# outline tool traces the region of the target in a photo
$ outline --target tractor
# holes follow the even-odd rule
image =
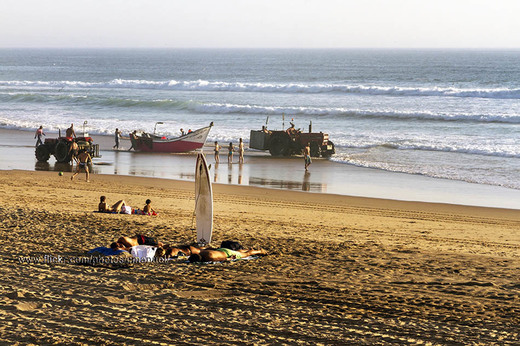
[[[61,137],[61,135],[57,138],[46,138],[43,144],[41,144],[36,148],[35,155],[38,161],[43,162],[47,162],[52,154],[58,163],[69,163],[72,159],[73,151],[72,153],[71,147],[73,142],[77,143],[78,147],[78,150],[85,150],[89,153],[91,157],[100,157],[99,152],[99,144],[93,144],[93,141],[91,137],[79,137],[75,138],[71,137]]]
[[[309,126],[309,132],[305,133],[295,128],[291,121],[291,127],[284,131],[283,130],[269,131],[265,126],[260,130],[250,130],[250,148],[262,150],[268,150],[272,156],[288,156],[301,154],[307,143],[310,145],[310,153],[312,157],[322,157],[327,158],[336,152],[333,142],[329,141],[329,135],[322,132],[316,133],[312,133],[312,122]]]

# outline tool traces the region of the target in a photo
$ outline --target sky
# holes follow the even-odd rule
[[[101,48],[124,47],[193,48],[520,48],[520,0],[181,0],[0,0],[0,48],[29,47],[77,48],[90,47]]]

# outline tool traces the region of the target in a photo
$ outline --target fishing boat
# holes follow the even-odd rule
[[[202,148],[205,143],[210,130],[213,125],[212,121],[210,125],[185,134],[178,137],[170,137],[158,135],[149,133],[140,131],[135,131],[129,135],[132,145],[132,147],[135,151],[161,153],[182,153]]]

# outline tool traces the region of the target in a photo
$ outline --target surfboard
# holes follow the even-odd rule
[[[205,157],[201,152],[197,156],[195,175],[195,210],[197,234],[197,243],[202,246],[207,245],[211,242],[213,223],[213,209],[212,186],[210,178],[208,166]]]

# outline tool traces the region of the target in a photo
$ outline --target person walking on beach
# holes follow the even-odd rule
[[[35,137],[34,136],[35,140],[37,137],[36,147],[42,144],[43,144],[41,137],[46,135],[44,134],[43,130],[43,126],[41,126],[36,130]]]
[[[215,163],[219,163],[219,156],[220,146],[217,141],[214,142],[215,146],[214,151]]]
[[[119,149],[120,140],[122,133],[118,128],[116,128],[115,133],[115,146],[114,144],[113,148]]]
[[[312,162],[310,154],[310,145],[311,144],[307,143],[304,149],[304,157],[305,167],[305,171],[308,171],[308,168],[309,166]]]
[[[239,150],[239,164],[243,164],[244,162],[244,145],[243,140],[241,137],[239,140],[238,152]]]
[[[228,148],[228,164],[231,164],[233,160],[233,157],[234,147],[232,142],[230,142]]]
[[[89,171],[88,164],[93,162],[89,154],[85,150],[81,150],[78,156],[77,157],[78,163],[76,171],[71,178],[71,180],[74,180],[75,176],[79,174],[82,168],[83,170],[84,168],[86,175],[86,182],[89,182]]]

